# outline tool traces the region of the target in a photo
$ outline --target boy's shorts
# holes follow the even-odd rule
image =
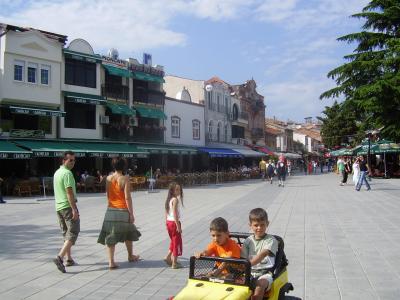
[[[78,237],[80,230],[80,219],[74,220],[72,218],[72,208],[66,208],[59,211],[57,211],[57,214],[59,222],[60,227],[63,233],[64,241],[68,240],[72,242],[73,246],[74,245]]]
[[[268,286],[266,290],[267,291],[269,291],[271,288],[273,282],[273,278],[271,273],[267,273],[259,276],[253,276],[252,281],[252,286],[255,288],[257,284],[257,281],[261,279],[264,279],[268,281]]]

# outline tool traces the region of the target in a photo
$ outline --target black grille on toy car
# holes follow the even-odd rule
[[[222,283],[226,283],[238,285],[244,285],[248,286],[250,283],[250,271],[251,267],[248,260],[240,259],[225,258],[213,257],[208,257],[204,256],[197,259],[195,257],[191,257],[190,262],[190,278],[193,279],[208,281]]]

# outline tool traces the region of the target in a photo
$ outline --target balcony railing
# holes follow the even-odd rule
[[[163,142],[164,138],[164,132],[165,132],[163,127],[156,128],[144,127],[134,127],[133,130],[133,134],[132,139],[133,141],[148,142]]]
[[[106,83],[101,86],[102,97],[117,99],[128,101],[129,99],[129,88],[130,87],[121,85],[109,84]]]
[[[136,89],[134,92],[134,97],[133,101],[142,103],[160,105],[164,105],[165,101],[165,92],[163,92],[152,90],[146,90]]]
[[[146,73],[151,74],[158,76],[164,77],[164,71],[160,70],[157,69],[147,65],[137,65],[131,64],[133,65],[130,65],[129,69],[133,71],[137,71]]]

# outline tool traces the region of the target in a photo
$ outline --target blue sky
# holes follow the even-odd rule
[[[304,117],[318,116],[326,105],[332,105],[332,100],[319,100],[319,94],[334,86],[334,82],[326,77],[327,72],[344,62],[343,55],[350,53],[355,46],[335,41],[339,36],[360,30],[362,22],[348,16],[359,11],[369,2],[365,0],[170,0],[121,0],[117,1],[91,0],[52,1],[48,0],[24,1],[16,0],[0,0],[0,22],[37,28],[67,35],[70,41],[76,38],[83,38],[90,42],[96,53],[105,54],[109,48],[117,48],[121,58],[135,57],[141,60],[143,51],[153,54],[153,63],[163,65],[168,74],[195,79],[208,79],[215,75],[232,84],[242,83],[251,78],[256,80],[259,93],[265,96],[266,112],[267,117],[275,116],[280,119],[302,121]]]

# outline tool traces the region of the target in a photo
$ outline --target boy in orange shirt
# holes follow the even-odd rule
[[[240,252],[241,250],[238,244],[229,237],[228,223],[224,218],[218,217],[213,220],[210,224],[210,234],[212,238],[212,242],[207,246],[207,249],[199,253],[195,253],[195,257],[198,258],[201,256],[213,256],[227,258],[240,258]],[[218,268],[212,272],[211,276],[218,276],[223,272],[226,267],[225,263],[221,263],[217,264]]]

